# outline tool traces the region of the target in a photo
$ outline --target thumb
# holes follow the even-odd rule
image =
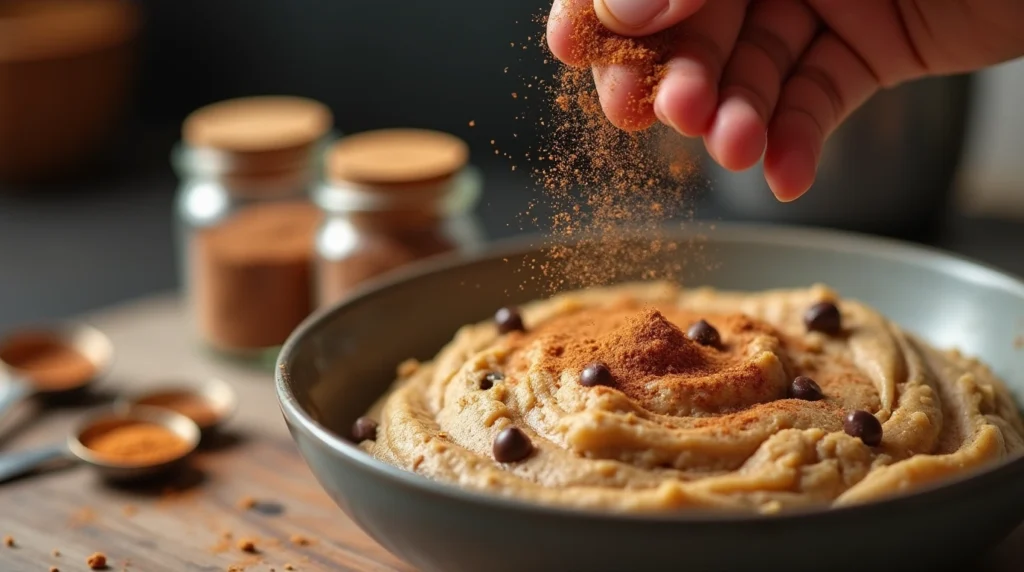
[[[617,34],[628,36],[643,36],[655,33],[675,25],[696,12],[703,6],[706,0],[593,0],[596,14],[606,27]]]

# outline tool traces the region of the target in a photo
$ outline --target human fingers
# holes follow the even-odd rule
[[[706,4],[704,8],[677,27],[679,43],[668,63],[668,71],[658,87],[653,110],[660,120],[688,137],[706,134],[718,102],[718,85],[725,62],[732,51],[743,22],[748,0],[716,0]]]
[[[722,77],[718,108],[704,142],[710,154],[724,167],[731,170],[742,170],[753,166],[762,156],[766,146],[768,126],[775,109],[783,83],[814,38],[818,28],[818,20],[814,12],[801,0],[776,0],[772,2],[752,2],[742,29]]]
[[[649,96],[650,90],[636,70],[622,65],[610,65],[608,66],[595,66],[593,72],[597,91],[604,114],[613,125],[625,131],[638,131],[650,127],[656,120],[652,107],[649,103],[644,103]]]
[[[767,182],[778,200],[793,201],[807,191],[813,183],[824,142],[841,123],[880,88],[878,79],[851,48],[832,32],[826,32],[815,40],[784,85],[777,109],[769,126],[764,165]]]
[[[578,48],[574,39],[571,15],[590,8],[590,0],[554,0],[546,25],[546,37],[549,48],[554,56],[565,64],[576,67],[580,67],[589,63],[582,60],[582,53]]]
[[[593,0],[595,11],[602,23],[610,30],[620,35],[636,37],[650,35],[672,27],[694,14],[704,6],[706,0]]]

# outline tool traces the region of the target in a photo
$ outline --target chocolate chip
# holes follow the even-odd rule
[[[580,384],[586,387],[592,387],[600,385],[612,385],[613,381],[613,377],[609,368],[603,363],[596,362],[588,365],[582,370],[580,377]]]
[[[500,432],[494,440],[492,449],[495,460],[502,463],[511,463],[520,461],[528,457],[534,450],[533,444],[523,431],[516,427],[508,427]]]
[[[353,425],[352,433],[355,441],[360,442],[368,440],[375,440],[378,426],[377,422],[367,417],[359,417]]]
[[[841,323],[841,316],[838,308],[834,303],[828,302],[820,302],[812,306],[805,312],[804,321],[806,326],[809,331],[816,331],[831,335],[836,335],[840,333],[842,328]]]
[[[858,410],[848,413],[844,421],[844,430],[848,435],[859,438],[867,445],[874,447],[881,443],[883,435],[883,430],[881,424],[876,417],[867,411]]]
[[[521,316],[518,310],[512,307],[503,307],[495,313],[494,319],[500,333],[504,334],[516,331],[525,331],[525,327]]]
[[[499,372],[488,372],[481,380],[480,385],[480,389],[484,390],[488,390],[492,388],[495,383],[500,382],[504,380],[504,375]]]
[[[720,343],[720,336],[718,331],[706,321],[702,319],[689,327],[687,331],[687,337],[691,340],[705,346],[718,346]]]
[[[812,378],[805,376],[798,376],[790,383],[789,394],[790,397],[807,401],[816,401],[823,398],[823,394],[821,388]]]

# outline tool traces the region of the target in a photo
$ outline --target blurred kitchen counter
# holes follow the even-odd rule
[[[166,132],[134,138],[135,144],[118,152],[118,163],[132,168],[109,166],[75,183],[54,183],[41,188],[0,190],[0,330],[21,322],[62,317],[178,287],[171,212],[177,183],[168,163],[170,138]],[[1024,239],[1024,224],[954,215],[940,235],[929,243],[979,260],[1018,275],[1024,275],[1024,260],[1017,252]],[[487,175],[485,195],[478,211],[490,239],[506,238],[535,229],[524,228],[519,218],[532,194],[527,176],[522,171],[512,172],[506,163],[480,163]],[[712,208],[698,208],[698,216],[705,219],[722,219]]]

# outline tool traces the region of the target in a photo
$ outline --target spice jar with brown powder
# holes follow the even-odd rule
[[[325,219],[316,237],[316,288],[318,304],[322,306],[335,303],[364,281],[417,260],[446,252],[474,250],[484,243],[483,233],[473,211],[481,193],[482,178],[478,170],[468,164],[469,152],[465,142],[450,134],[422,129],[383,129],[348,136],[336,142],[328,152],[326,160],[327,179],[315,194],[315,200],[325,212]]]
[[[312,260],[314,236],[323,216],[310,199],[310,190],[316,186],[321,170],[319,159],[330,136],[333,118],[327,106],[299,97],[263,96],[223,101],[197,110],[184,121],[183,140],[175,151],[174,162],[181,181],[177,204],[181,268],[193,320],[203,342],[222,353],[264,364],[273,363],[279,346],[313,308]]]

